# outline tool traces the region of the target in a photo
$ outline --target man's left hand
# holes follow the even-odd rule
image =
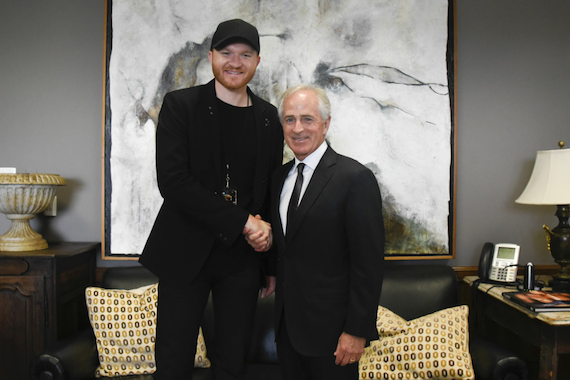
[[[366,342],[365,338],[354,336],[343,332],[340,337],[338,343],[337,348],[334,354],[336,357],[335,364],[337,365],[344,366],[348,364],[352,364],[358,362],[360,358],[363,353]]]
[[[269,296],[275,291],[276,285],[276,277],[274,276],[266,276],[267,286],[266,288],[262,288],[261,293],[261,298],[264,298]]]

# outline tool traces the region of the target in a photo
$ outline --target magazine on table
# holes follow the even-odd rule
[[[570,311],[570,294],[568,293],[547,291],[536,291],[532,290],[528,291],[506,292],[502,293],[504,297],[514,302],[535,312],[566,312]]]

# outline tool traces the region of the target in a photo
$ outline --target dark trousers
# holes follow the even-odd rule
[[[335,364],[334,348],[331,352],[329,356],[319,357],[306,356],[299,353],[292,344],[289,338],[285,320],[283,315],[276,343],[281,371],[284,380],[359,380],[359,371],[358,363],[349,364],[343,367]]]
[[[206,337],[207,356],[211,361],[215,380],[243,379],[245,375],[245,357],[249,349],[253,321],[258,294],[261,284],[260,277],[259,262],[255,259],[242,266],[221,268],[217,265],[207,262],[199,274],[190,284],[183,286],[160,279],[158,294],[157,333],[155,346],[157,369],[154,375],[154,380],[177,380],[192,379],[193,366],[199,327],[210,292],[212,293],[216,342],[209,346],[215,349],[210,351]]]

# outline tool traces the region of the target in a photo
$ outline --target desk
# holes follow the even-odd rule
[[[505,287],[489,284],[480,284],[478,288],[482,295],[473,300],[475,310],[534,345],[540,348],[539,371],[539,380],[557,380],[559,354],[570,353],[570,312],[558,312],[536,313],[516,304],[502,296],[502,292],[513,291],[513,287]],[[479,278],[471,276],[467,276],[463,280],[470,285]]]
[[[84,296],[85,287],[94,284],[96,256],[100,248],[100,243],[50,243],[50,247],[44,250],[24,252],[0,252],[0,365],[3,379],[29,379],[31,359],[59,340],[74,335],[77,331],[89,327]]]

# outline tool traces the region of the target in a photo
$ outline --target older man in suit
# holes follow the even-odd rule
[[[273,175],[271,207],[274,241],[278,254],[276,300],[276,336],[279,358],[285,379],[358,379],[358,362],[367,343],[378,337],[376,326],[377,304],[380,295],[383,276],[384,248],[384,231],[381,196],[376,178],[371,171],[353,159],[338,154],[324,142],[331,121],[329,100],[323,90],[302,84],[284,92],[279,107],[279,115],[287,144],[295,154],[295,159],[278,169]]]

